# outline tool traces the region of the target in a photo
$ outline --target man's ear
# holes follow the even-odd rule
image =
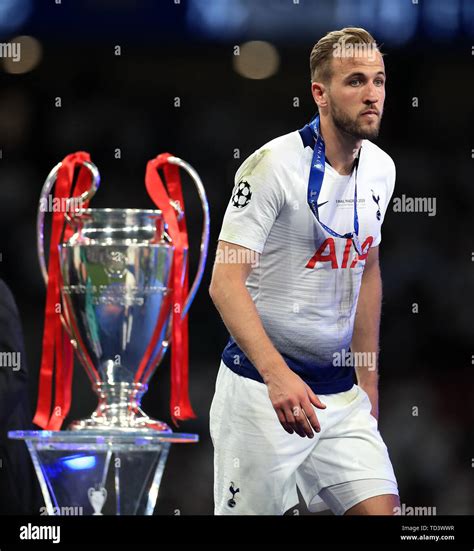
[[[324,84],[320,82],[311,82],[311,89],[314,100],[318,107],[318,108],[322,108],[327,107],[327,101],[326,88]]]

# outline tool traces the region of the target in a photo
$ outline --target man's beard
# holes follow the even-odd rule
[[[357,139],[367,139],[372,140],[378,138],[381,120],[381,114],[379,114],[378,124],[364,128],[358,119],[354,120],[349,117],[344,111],[339,110],[332,102],[330,108],[332,118],[336,127],[341,131]],[[366,110],[370,109],[368,106]]]

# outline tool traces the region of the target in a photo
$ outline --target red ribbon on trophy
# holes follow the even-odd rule
[[[37,409],[33,421],[37,425],[47,430],[59,430],[70,409],[73,368],[73,351],[69,336],[62,325],[60,316],[61,310],[60,284],[61,278],[59,253],[58,246],[61,241],[66,240],[72,235],[72,229],[66,224],[64,211],[60,208],[53,211],[51,235],[48,265],[48,279],[42,354],[40,373]],[[91,174],[83,165],[84,161],[90,161],[90,155],[84,151],[65,156],[58,171],[57,178],[54,188],[54,197],[62,205],[65,200],[71,197],[78,197],[90,187]],[[76,184],[72,190],[75,171],[79,168],[79,172]],[[52,412],[51,407],[53,399],[53,372],[55,376],[54,395],[54,407]],[[89,202],[85,201],[82,207],[87,208]]]
[[[173,156],[167,152],[149,161],[146,169],[145,182],[148,193],[155,204],[162,212],[164,221],[167,226],[167,231],[174,246],[173,264],[171,277],[172,281],[172,295],[171,299],[172,315],[171,388],[170,411],[173,422],[192,418],[196,418],[189,399],[188,376],[189,351],[188,344],[188,315],[184,316],[182,314],[188,293],[188,239],[179,167],[168,162],[168,158]],[[159,322],[149,348],[151,349],[161,330]],[[166,190],[158,171],[162,167],[167,186]],[[175,208],[171,205],[170,200],[182,210],[182,215],[179,219]],[[147,353],[137,374],[137,379],[145,367]]]

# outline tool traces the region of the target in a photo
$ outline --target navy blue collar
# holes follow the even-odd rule
[[[311,129],[309,125],[305,125],[302,129],[298,130],[299,133],[303,143],[303,145],[305,148],[309,146],[313,149],[314,149],[315,140],[314,139]]]

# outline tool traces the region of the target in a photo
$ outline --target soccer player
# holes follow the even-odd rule
[[[298,502],[297,485],[310,511],[329,509],[335,514],[393,514],[399,503],[397,482],[388,453],[378,428],[378,347],[382,290],[379,260],[382,222],[394,189],[395,167],[391,158],[371,141],[378,135],[385,99],[385,71],[383,59],[373,37],[362,28],[347,28],[326,34],[313,48],[310,58],[312,94],[320,114],[301,130],[278,137],[254,152],[237,170],[234,188],[220,232],[210,294],[230,334],[219,369],[210,414],[210,431],[214,447],[214,493],[216,514],[282,514]]]

